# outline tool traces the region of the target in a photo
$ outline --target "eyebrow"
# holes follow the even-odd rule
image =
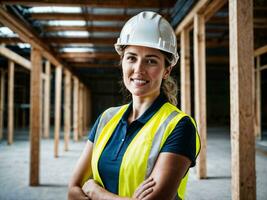
[[[145,57],[147,58],[148,57],[149,58],[154,57],[160,59],[160,57],[154,54],[150,55],[146,55]],[[129,55],[137,56],[137,54],[135,53],[130,52],[126,52],[126,54],[131,54]]]

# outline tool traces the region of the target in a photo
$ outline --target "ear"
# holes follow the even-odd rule
[[[169,77],[172,70],[172,66],[168,66],[170,67],[165,68],[164,75],[163,74],[163,79],[167,79]]]

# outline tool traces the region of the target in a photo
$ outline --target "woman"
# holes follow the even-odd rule
[[[188,169],[195,165],[195,161],[200,149],[199,139],[193,119],[178,109],[176,105],[177,88],[170,75],[173,66],[177,63],[178,57],[176,39],[173,29],[163,17],[154,12],[144,11],[133,17],[124,25],[115,47],[121,58],[124,85],[131,95],[133,101],[129,104],[108,109],[96,121],[89,135],[89,139],[75,169],[69,185],[69,199],[111,200],[130,199],[143,199],[148,200],[152,199],[163,200],[183,199],[188,175]]]

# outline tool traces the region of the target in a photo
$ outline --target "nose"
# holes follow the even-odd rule
[[[143,62],[141,59],[137,61],[134,66],[134,71],[138,73],[144,73],[145,69],[145,67]]]

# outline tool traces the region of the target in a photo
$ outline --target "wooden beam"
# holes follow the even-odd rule
[[[2,68],[0,78],[1,79],[0,82],[0,141],[3,137],[3,116],[4,110],[5,94],[4,96],[5,92],[5,72]]]
[[[6,44],[10,45],[19,43],[23,43],[25,42],[18,37],[0,37],[0,44]]]
[[[5,47],[1,46],[0,47],[0,54],[5,57],[22,66],[29,70],[31,70],[31,62],[18,54],[12,51]]]
[[[58,149],[60,136],[61,124],[61,100],[62,76],[62,66],[57,66],[55,72],[56,73],[55,76],[55,123],[54,140],[54,157],[58,158]]]
[[[79,138],[78,137],[78,100],[79,96],[78,98],[79,90],[79,81],[77,77],[74,77],[73,90],[73,139],[76,143],[77,142]]]
[[[208,7],[205,10],[204,14],[205,18],[205,21],[208,21],[212,16],[214,21],[214,18],[219,20],[223,22],[223,23],[228,22],[228,21],[229,20],[224,17],[213,17],[215,13],[216,13],[229,1],[227,0],[212,0]]]
[[[117,53],[109,52],[69,52],[67,53],[61,53],[59,56],[62,58],[73,59],[73,58],[77,59],[82,58],[88,59],[86,58],[93,59],[91,58],[100,59],[119,59],[120,57]]]
[[[35,6],[81,6],[96,7],[117,8],[168,8],[173,7],[176,1],[174,0],[162,1],[156,0],[144,1],[126,0],[128,1],[122,0],[118,0],[114,1],[110,0],[106,1],[92,0],[64,0],[66,1],[58,0],[48,0],[44,1],[34,0],[16,0],[12,1],[4,0],[6,1],[2,1],[1,0],[2,4],[14,5]]]
[[[109,67],[113,68],[111,67],[119,67],[119,62],[117,65],[113,64],[100,64],[96,63],[82,62],[69,62],[68,65],[75,68],[98,68]]]
[[[197,162],[197,174],[199,178],[207,178],[206,153],[206,143],[207,139],[206,116],[206,69],[205,38],[205,23],[204,16],[198,14],[194,16],[194,65],[195,69],[194,72],[195,82],[194,80],[195,86],[195,117],[199,132],[201,141],[201,150]]]
[[[230,99],[231,121],[231,161],[232,183],[232,199],[237,200],[241,199],[252,200],[256,199],[255,149],[254,126],[253,92],[254,84],[254,66],[253,35],[253,4],[252,0],[233,0],[229,2],[229,27],[230,45],[229,49],[230,61]]]
[[[264,46],[263,46],[259,48],[254,51],[254,56],[256,56],[254,57],[259,56],[263,54],[267,53],[267,45],[266,45]]]
[[[254,101],[255,105],[255,136],[259,139],[261,139],[261,104],[261,79],[260,60],[260,56],[257,56],[256,58],[256,62],[255,79],[256,88],[255,91],[255,97]]]
[[[81,13],[31,13],[31,17],[30,18],[34,20],[74,20],[99,21],[125,21],[131,18],[133,16],[124,14],[119,15],[109,14],[99,14]]]
[[[67,151],[68,151],[69,141],[71,126],[71,73],[67,70],[65,70],[64,85],[64,150]]]
[[[50,85],[51,69],[51,65],[49,61],[46,61],[45,64],[45,73],[46,77],[44,87],[44,138],[49,138],[50,136]]]
[[[46,58],[52,63],[56,66],[61,65],[61,60],[54,55],[56,55],[45,42],[43,42],[35,31],[27,24],[26,24],[20,19],[16,17],[10,13],[5,9],[3,5],[1,6],[0,7],[0,22],[4,25],[8,27],[19,35],[22,40],[30,44],[36,48],[40,49],[44,57]]]
[[[106,45],[111,45],[115,44],[116,40],[116,38],[97,38],[79,37],[71,37],[73,38],[67,37],[44,37],[43,39],[46,43],[59,44],[88,44],[99,45],[97,44]]]
[[[83,113],[84,107],[83,103],[84,87],[82,83],[80,83],[79,86],[79,98],[78,102],[79,100],[78,115],[79,119],[78,123],[79,121],[78,128],[78,132],[81,139],[83,136]]]
[[[9,60],[8,63],[8,132],[7,141],[9,145],[13,143],[14,127],[14,71],[15,66],[14,62]]]
[[[35,186],[39,185],[39,174],[40,152],[39,154],[40,148],[40,136],[41,114],[41,103],[40,105],[41,99],[41,73],[42,67],[41,56],[41,52],[37,49],[33,47],[31,53],[31,61],[33,68],[32,66],[31,76],[30,99],[30,105],[31,103],[30,110],[30,175],[29,173],[30,179],[30,186]]]
[[[191,93],[190,74],[190,38],[189,31],[186,29],[181,32],[181,37],[180,41],[181,45],[181,65],[180,69],[181,83],[181,110],[188,114],[191,115]]]
[[[44,26],[44,30],[45,32],[62,31],[81,31],[98,32],[120,32],[122,28],[123,27],[117,26]],[[0,39],[0,44],[1,42],[1,37]]]

